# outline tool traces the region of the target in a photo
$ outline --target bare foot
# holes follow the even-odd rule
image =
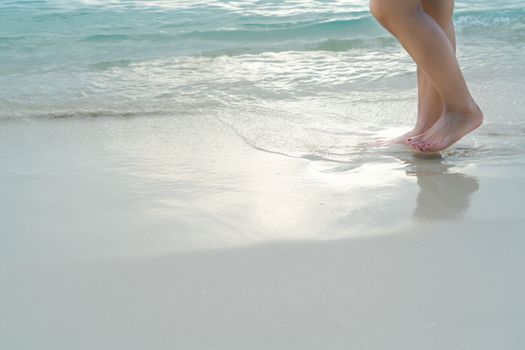
[[[477,104],[475,107],[467,111],[460,112],[446,111],[434,125],[428,130],[422,134],[417,136],[407,138],[407,143],[416,150],[424,152],[437,152],[445,149],[458,141],[467,134],[479,127],[483,121],[483,115]]]

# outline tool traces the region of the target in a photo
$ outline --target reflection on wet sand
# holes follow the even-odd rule
[[[479,181],[476,177],[456,172],[452,172],[455,167],[443,163],[443,159],[417,159],[415,158],[409,161],[404,160],[407,164],[405,172],[409,176],[417,176],[417,185],[421,188],[416,200],[416,208],[413,215],[418,219],[425,220],[445,220],[458,219],[462,217],[469,207],[471,195],[479,189]]]

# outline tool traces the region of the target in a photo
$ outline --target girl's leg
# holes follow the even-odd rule
[[[446,33],[431,16],[424,11],[422,0],[371,0],[370,4],[372,13],[384,27],[392,33],[401,43],[416,62],[421,70],[430,78],[443,101],[443,112],[440,118],[428,131],[414,139],[413,147],[426,151],[438,151],[446,148],[480,125],[482,121],[482,114],[469,92],[455,56],[454,48]]]
[[[443,109],[443,102],[440,96],[429,77],[417,66],[418,103],[417,112],[417,120],[414,128],[406,133],[391,140],[388,142],[397,144],[408,143],[406,139],[421,135],[432,127],[441,116]]]
[[[423,70],[418,65],[417,70],[418,94],[418,109],[416,125],[412,130],[392,140],[393,143],[405,143],[407,139],[422,134],[432,127],[440,117],[443,111],[443,102],[439,94],[431,80]],[[455,51],[456,43],[455,33],[452,18],[454,4],[454,0],[423,0],[421,2],[423,9],[445,32]]]

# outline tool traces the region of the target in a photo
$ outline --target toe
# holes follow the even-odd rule
[[[415,142],[411,143],[415,146],[413,147],[420,148],[425,145],[425,143],[421,141],[417,142]]]
[[[415,142],[420,141],[425,137],[425,133],[421,133],[412,136],[406,139],[406,141],[411,142]]]
[[[433,144],[428,143],[425,147],[425,152],[437,152],[441,150],[438,144]]]
[[[421,137],[421,135],[417,135],[419,136],[415,136],[405,139],[406,143],[412,143],[420,141]]]

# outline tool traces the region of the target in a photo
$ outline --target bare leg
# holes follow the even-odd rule
[[[454,48],[446,33],[431,16],[423,10],[422,0],[371,0],[371,11],[381,24],[397,38],[416,62],[422,71],[430,78],[443,101],[443,111],[438,121],[426,132],[415,139],[411,139],[413,147],[423,151],[438,151],[448,147],[479,126],[482,122],[483,116],[468,89],[455,56]]]
[[[388,142],[397,144],[408,143],[407,139],[420,135],[430,129],[441,116],[443,109],[443,103],[439,94],[428,76],[418,67],[417,70],[418,92],[418,105],[417,120],[414,128],[406,133],[391,140]]]
[[[393,143],[405,143],[407,139],[422,134],[432,127],[440,117],[443,111],[443,102],[432,81],[418,65],[417,70],[418,92],[418,106],[417,121],[415,126],[412,130],[390,141]],[[453,26],[452,17],[454,6],[454,0],[422,0],[421,4],[425,12],[434,19],[445,32],[455,51],[456,45],[455,31]]]

